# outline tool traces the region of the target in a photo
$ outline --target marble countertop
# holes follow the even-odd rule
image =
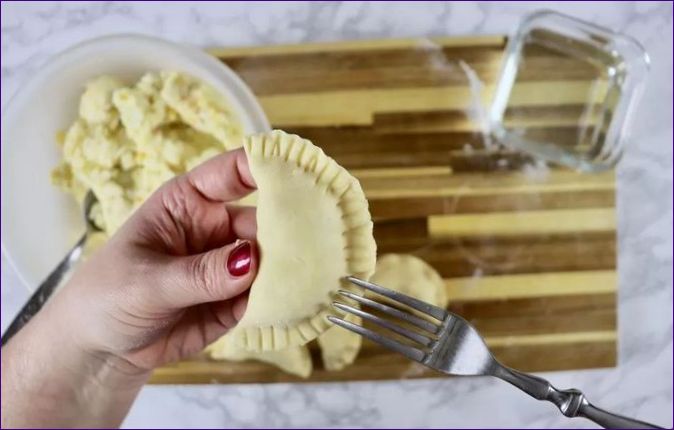
[[[672,427],[672,5],[668,2],[623,2],[615,4],[545,3],[528,2],[505,4],[488,2],[426,3],[333,2],[231,3],[42,2],[2,3],[2,107],[26,79],[53,55],[77,42],[105,34],[125,32],[145,33],[200,46],[257,45],[367,38],[407,37],[433,35],[496,34],[510,33],[523,15],[535,9],[552,8],[634,36],[645,46],[652,59],[652,69],[633,133],[618,173],[619,271],[619,365],[612,369],[545,373],[557,387],[579,387],[595,402],[605,408]],[[144,388],[124,424],[128,427],[505,427],[532,428],[555,427],[593,427],[588,421],[564,419],[552,405],[540,404],[499,381],[485,378],[454,378],[450,380],[429,380],[301,385],[151,386]],[[2,264],[2,327],[3,331],[28,295],[3,255]]]

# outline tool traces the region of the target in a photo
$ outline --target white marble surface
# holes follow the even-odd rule
[[[109,33],[140,32],[201,46],[269,44],[350,39],[509,32],[526,12],[547,6],[628,33],[644,43],[652,58],[652,70],[632,141],[619,171],[619,301],[620,351],[619,366],[615,369],[545,373],[558,387],[581,387],[598,405],[672,427],[672,3],[631,2],[614,4],[538,4],[534,2],[503,4],[470,2],[452,3],[246,3],[125,3],[47,2],[18,4],[2,2],[2,107],[30,74],[54,54],[82,40]],[[131,427],[499,427],[592,427],[583,420],[567,421],[551,405],[539,404],[495,379],[455,379],[449,380],[305,385],[209,386],[150,386],[143,390],[124,425]],[[28,295],[2,257],[2,329],[6,326]]]

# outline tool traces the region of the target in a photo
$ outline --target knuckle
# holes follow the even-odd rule
[[[232,317],[231,307],[225,308],[216,304],[211,304],[209,307],[214,320],[224,329],[228,329],[232,327],[236,324],[236,320]]]
[[[166,184],[162,194],[162,204],[169,216],[176,222],[187,219],[189,215],[190,201],[190,194],[184,179],[179,177],[173,179]]]
[[[222,280],[221,271],[217,269],[217,267],[211,253],[203,254],[190,259],[188,270],[191,276],[190,277],[194,282],[197,288],[201,289],[206,295],[206,296],[214,299],[218,299],[220,287]]]

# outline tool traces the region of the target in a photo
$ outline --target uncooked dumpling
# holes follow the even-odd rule
[[[231,336],[225,335],[214,343],[207,347],[206,351],[210,357],[217,360],[240,361],[253,360],[271,364],[290,374],[305,378],[309,377],[312,371],[313,366],[310,354],[306,346],[300,346],[292,347],[279,351],[254,352],[242,350],[233,345]]]
[[[260,255],[260,264],[256,278],[250,290],[246,312],[237,326],[231,333],[236,345],[251,351],[276,350],[306,344],[331,327],[325,316],[335,313],[331,305],[335,291],[353,287],[341,278],[350,274],[367,280],[373,272],[376,258],[376,246],[372,233],[372,223],[366,199],[358,181],[308,140],[278,131],[245,138],[244,147],[248,158],[250,169],[258,187],[257,206],[257,239]]]
[[[333,327],[318,337],[318,344],[321,350],[321,356],[325,369],[331,371],[338,371],[343,369],[354,362],[361,348],[362,342],[362,337],[341,327]],[[344,319],[360,325],[362,324],[362,319],[353,315],[349,314]],[[341,297],[339,301],[345,301]]]
[[[419,299],[440,307],[447,307],[448,299],[443,279],[432,267],[422,260],[412,255],[398,254],[388,254],[378,258],[375,273],[370,280],[385,287]],[[340,327],[334,327],[326,332],[317,339],[321,350],[323,363],[325,368],[332,371],[341,370],[355,361],[362,344],[362,337]],[[358,324],[362,323],[360,318],[349,315],[348,319]]]
[[[386,254],[378,259],[375,274],[371,277],[370,281],[382,286],[402,293],[442,308],[446,307],[448,303],[447,293],[443,279],[430,265],[416,256],[404,254]]]

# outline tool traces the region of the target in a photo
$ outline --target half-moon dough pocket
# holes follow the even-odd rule
[[[351,285],[341,279],[350,274],[367,280],[374,271],[376,256],[376,245],[372,234],[373,225],[365,196],[358,181],[308,140],[278,130],[245,138],[244,145],[250,168],[257,185],[257,238],[260,255],[259,271],[251,288],[246,313],[231,334],[237,346],[252,351],[279,350],[308,343],[332,326],[325,316],[335,313],[331,304],[335,292],[340,289],[352,289]]]

